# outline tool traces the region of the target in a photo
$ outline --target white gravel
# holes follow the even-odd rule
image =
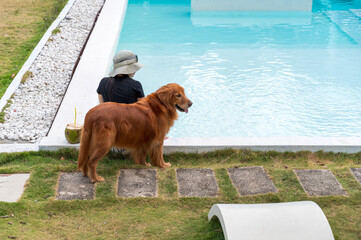
[[[0,124],[0,142],[35,142],[46,135],[50,127],[63,96],[70,81],[72,71],[80,52],[93,25],[96,15],[104,3],[104,0],[76,0],[64,19],[59,22],[58,28],[60,32],[52,35],[43,48],[29,69],[32,74],[14,93],[11,105],[5,111],[5,123]]]

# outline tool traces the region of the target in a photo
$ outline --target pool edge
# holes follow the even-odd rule
[[[196,152],[200,153],[205,152],[226,149],[247,149],[257,151],[269,151],[288,152],[307,151],[316,152],[318,151],[333,152],[356,153],[361,151],[361,138],[351,137],[340,137],[336,138],[324,137],[234,137],[224,138],[175,138],[166,140],[164,146],[164,152],[168,153],[180,151],[185,152]]]
[[[260,151],[294,152],[305,151],[315,152],[319,151],[330,152],[356,153],[361,152],[361,138],[353,137],[337,137],[333,138],[325,137],[251,137],[213,138],[209,138],[192,137],[188,138],[170,138],[164,141],[163,153],[167,154],[176,152],[193,153],[201,153],[226,149],[234,149]],[[42,140],[39,145],[39,149],[53,151],[63,148],[79,148],[79,144],[70,144],[66,142],[65,137],[60,138],[47,138]]]

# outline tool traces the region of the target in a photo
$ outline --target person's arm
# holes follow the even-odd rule
[[[98,94],[99,103],[103,103],[104,101],[103,96],[100,94]]]
[[[107,78],[103,78],[100,82],[96,91],[98,95],[99,104],[104,103],[104,99],[102,95],[102,94],[104,91],[104,82],[105,82],[109,79]]]
[[[137,101],[138,101],[144,97],[145,97],[145,95],[141,84],[139,83],[141,82],[136,82],[138,83],[137,92],[138,97],[137,95]]]

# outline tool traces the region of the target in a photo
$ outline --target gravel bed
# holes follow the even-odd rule
[[[30,75],[23,84],[21,83],[11,99],[12,103],[5,111],[5,123],[0,124],[0,143],[15,142],[35,142],[46,136],[70,81],[72,72],[81,50],[92,27],[96,16],[98,12],[104,3],[104,0],[76,0],[64,19],[61,20],[57,28],[59,29],[58,33],[54,32],[45,45],[29,69]]]

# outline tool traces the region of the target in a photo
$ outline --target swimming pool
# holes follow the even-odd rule
[[[361,18],[360,1],[314,1],[312,13],[303,15],[299,13],[220,13],[192,13],[189,1],[175,0],[170,4],[165,1],[129,1],[127,10],[117,49],[129,49],[137,53],[145,67],[137,73],[135,78],[142,82],[146,94],[153,92],[161,86],[170,82],[177,82],[185,88],[187,94],[194,104],[188,114],[179,113],[179,119],[169,133],[169,137],[336,137],[361,137]]]

